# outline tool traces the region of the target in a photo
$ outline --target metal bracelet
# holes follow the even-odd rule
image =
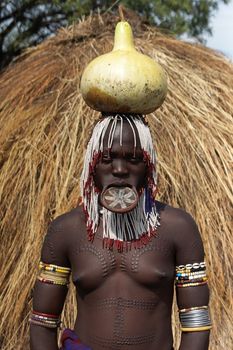
[[[182,329],[183,328],[187,328],[204,327],[211,326],[211,321],[210,317],[209,308],[201,306],[202,307],[197,307],[188,309],[184,309],[179,311],[179,316]]]

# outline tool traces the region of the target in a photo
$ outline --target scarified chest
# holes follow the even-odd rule
[[[153,238],[149,244],[144,246],[139,249],[133,249],[126,252],[120,252],[113,250],[106,249],[102,247],[102,240],[97,237],[93,243],[88,242],[85,238],[81,239],[78,246],[73,250],[72,259],[72,278],[75,285],[84,290],[94,290],[111,281],[111,284],[117,286],[122,280],[134,282],[139,285],[146,286],[150,288],[158,288],[163,285],[173,281],[174,277],[174,255],[172,247],[164,240],[157,237]]]

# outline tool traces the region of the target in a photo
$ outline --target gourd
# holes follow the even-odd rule
[[[91,61],[85,69],[81,77],[80,88],[83,98],[88,105],[95,110],[103,112],[116,113],[145,114],[150,113],[160,107],[164,100],[167,92],[167,81],[165,72],[159,64],[146,55],[138,52],[134,46],[132,29],[128,22],[124,21],[120,21],[117,25],[115,31],[114,46],[112,51],[106,54],[100,56]]]

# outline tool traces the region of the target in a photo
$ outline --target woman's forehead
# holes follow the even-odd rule
[[[109,142],[111,138],[112,140],[112,146],[111,148],[112,150],[119,147],[124,147],[124,149],[141,149],[140,141],[137,129],[136,128],[132,123],[131,125],[126,121],[125,120],[122,124],[119,120],[116,125],[115,129],[112,128],[112,123],[110,123],[106,131],[104,136],[103,143],[104,149],[108,148]]]

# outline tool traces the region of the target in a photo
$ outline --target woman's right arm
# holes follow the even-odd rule
[[[33,308],[30,319],[30,350],[58,350],[57,334],[57,330],[59,326],[59,320],[64,304],[68,289],[67,287],[69,276],[70,264],[67,255],[67,240],[63,239],[67,236],[62,227],[62,219],[56,219],[50,226],[43,245],[41,257],[40,271],[33,291]]]

